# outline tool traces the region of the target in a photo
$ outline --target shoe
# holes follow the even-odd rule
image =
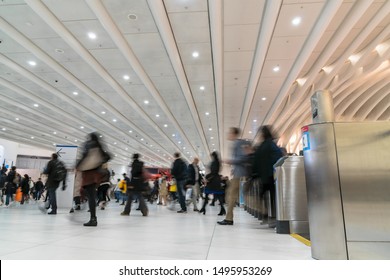
[[[204,208],[203,208],[199,211],[200,215],[202,212],[204,216],[206,213],[206,209]]]
[[[199,212],[199,210],[197,209],[192,210],[195,212]]]
[[[80,204],[79,206],[78,204],[74,210],[81,210]]]
[[[69,213],[74,213],[74,209],[72,207]]]
[[[142,209],[138,208],[135,210],[139,211]]]
[[[223,208],[222,208],[218,215],[218,216],[222,216],[226,214],[226,210]]]
[[[177,211],[177,213],[187,213],[187,211],[185,210],[181,210]]]
[[[124,205],[124,203],[119,204],[122,205]]]
[[[97,219],[95,218],[91,218],[89,222],[82,224],[85,226],[97,226]]]
[[[233,221],[225,220],[220,221],[216,222],[220,225],[233,225]]]
[[[147,209],[146,212],[142,213],[143,216],[148,216],[149,211]]]
[[[121,212],[120,215],[123,216],[129,216],[129,213],[123,212]]]
[[[55,211],[50,211],[52,212],[48,212],[48,215],[56,215],[58,213]]]

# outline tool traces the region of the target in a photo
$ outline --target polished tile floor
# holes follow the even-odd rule
[[[0,206],[0,259],[5,260],[23,259],[28,260],[48,260],[52,259],[67,260],[74,260],[78,259],[91,260],[99,259],[124,260],[130,259],[149,260],[153,259],[208,260],[226,259],[231,260],[239,259],[257,260],[311,260],[310,248],[288,235],[276,234],[274,230],[262,225],[241,208],[235,208],[235,226],[220,226],[215,223],[221,218],[217,215],[219,207],[208,206],[206,216],[190,210],[187,214],[180,214],[170,210],[166,207],[154,204],[149,206],[149,217],[143,217],[140,212],[133,209],[130,216],[119,216],[123,208],[112,201],[105,210],[98,210],[98,227],[83,227],[82,223],[88,221],[89,213],[85,210],[69,214],[67,210],[60,208],[57,215],[48,215],[40,211],[36,202],[25,205],[15,204],[7,208]]]

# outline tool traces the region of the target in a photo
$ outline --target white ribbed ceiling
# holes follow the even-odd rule
[[[299,128],[311,122],[309,97],[318,89],[329,89],[333,92],[337,121],[390,120],[390,1],[369,1],[217,0],[2,0],[0,6],[0,137],[53,150],[53,144],[78,144],[84,141],[86,133],[97,131],[102,134],[109,150],[116,154],[114,163],[127,164],[132,153],[139,152],[150,166],[170,166],[173,153],[180,150],[189,162],[196,155],[205,163],[209,161],[208,154],[214,150],[221,151],[223,159],[228,157],[229,144],[226,140],[226,133],[231,126],[239,126],[243,131],[242,137],[253,139],[259,126],[263,124],[272,124],[280,137],[279,142],[291,151],[299,149]],[[291,23],[298,16],[301,20],[297,26]],[[93,39],[89,38],[90,31],[97,36]]]

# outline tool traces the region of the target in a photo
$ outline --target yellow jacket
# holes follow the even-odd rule
[[[127,191],[127,185],[125,180],[123,179],[119,182],[118,186],[122,193],[126,193]]]

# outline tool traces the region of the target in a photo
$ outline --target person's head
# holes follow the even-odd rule
[[[41,181],[41,178],[38,178],[38,181]]]
[[[232,128],[229,128],[228,136],[228,140],[233,141],[239,138],[240,132],[241,132],[239,128],[235,127],[230,127]]]
[[[122,174],[124,178],[125,178],[127,174],[125,173]]]
[[[27,180],[29,180],[29,175],[28,174],[24,174],[24,178]]]
[[[17,170],[16,169],[16,166],[12,166],[11,169],[13,171]]]
[[[89,133],[87,137],[87,140],[90,141],[94,141],[98,142],[99,141],[99,137],[97,133],[95,132],[91,132],[93,133]]]
[[[181,156],[179,152],[175,152],[174,155],[175,160],[176,159],[180,158],[180,156]]]
[[[271,127],[267,125],[263,126],[261,126],[259,130],[260,132],[260,136],[262,140],[274,139],[274,138],[271,131]]]
[[[118,177],[117,182],[120,182],[121,179],[120,180]]]
[[[219,157],[217,152],[215,151],[214,150],[211,154],[211,156],[212,160],[217,161],[219,161]]]
[[[196,166],[199,162],[199,158],[195,157],[193,160],[193,162]]]
[[[133,160],[138,160],[140,156],[138,153],[134,153],[136,154],[133,154]]]
[[[58,154],[57,153],[53,153],[51,156],[51,159],[54,160],[58,159]]]

